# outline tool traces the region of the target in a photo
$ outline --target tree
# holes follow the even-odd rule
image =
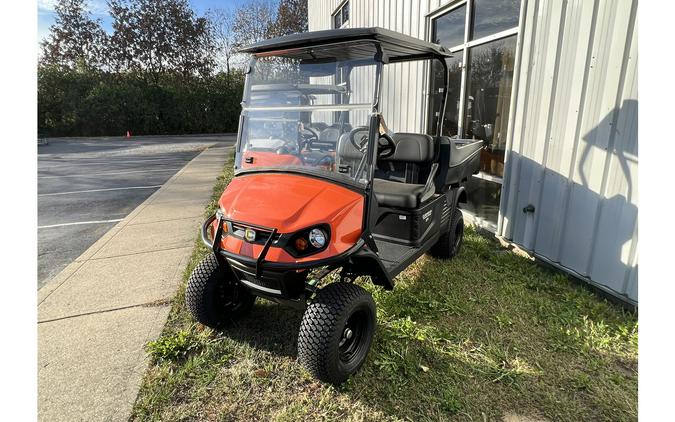
[[[237,129],[245,73],[236,70],[214,74],[214,51],[218,51],[212,26],[208,19],[195,15],[187,0],[108,0],[113,32],[108,37],[98,21],[91,20],[85,6],[86,0],[61,0],[57,7],[57,21],[50,36],[43,44],[43,57],[38,68],[38,131],[51,136],[91,136],[124,134],[128,129],[137,134],[165,134],[231,132]]]
[[[110,9],[113,20],[113,34],[110,39],[110,51],[115,70],[133,70],[146,71],[153,75],[169,72],[177,72],[185,75],[209,75],[214,67],[213,51],[214,47],[209,28],[208,20],[203,17],[197,17],[186,0],[110,0]]]
[[[233,35],[235,49],[237,48],[258,42],[269,38],[271,34],[271,30],[275,20],[275,9],[273,4],[267,0],[254,0],[240,7],[235,12],[231,30]]]
[[[126,4],[119,0],[111,0],[108,2],[109,8],[109,12],[111,16],[113,33],[110,37],[110,41],[108,47],[108,58],[111,69],[116,72],[133,69],[134,65],[134,48],[136,32],[134,29],[134,17],[131,10]]]
[[[215,58],[218,68],[229,73],[231,69],[231,64],[236,53],[235,46],[235,37],[233,33],[234,15],[228,9],[212,9],[206,14],[210,22],[210,29],[212,34],[213,42],[216,51]]]
[[[92,20],[85,4],[85,0],[59,0],[55,7],[56,15],[55,24],[50,27],[50,36],[41,43],[42,57],[40,61],[41,65],[55,65],[62,68],[72,69],[77,68],[99,68],[104,65],[106,53],[107,35],[103,29],[100,20]]]
[[[307,0],[280,0],[276,15],[276,19],[270,30],[270,35],[276,37],[296,33],[308,31],[308,19]]]
[[[239,47],[258,42],[273,37],[281,36],[299,32],[304,32],[308,30],[307,11],[307,0],[280,0],[277,5],[269,0],[254,0],[239,7],[235,12],[230,29],[232,33],[235,47]]]

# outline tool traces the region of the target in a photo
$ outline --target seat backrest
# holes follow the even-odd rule
[[[343,133],[340,137],[337,147],[337,156],[339,160],[346,161],[350,161],[359,160],[363,157],[363,153],[356,149],[349,139],[349,133]]]
[[[332,127],[328,127],[320,132],[319,141],[321,143],[333,144],[334,145],[337,143],[340,132],[338,128]]]
[[[351,130],[351,125],[347,123],[343,125],[337,124],[333,124],[324,128],[320,133],[318,141],[314,142],[314,144],[320,147],[323,146],[332,149],[336,148],[336,145],[340,136],[341,136],[341,131],[348,134]]]
[[[336,163],[339,167],[344,165],[347,170],[347,174],[352,178],[363,156],[361,152],[355,148],[349,139],[349,133],[345,133],[340,136],[337,146],[336,157]]]
[[[328,126],[326,123],[322,122],[313,122],[309,124],[309,126],[320,132],[328,127]]]
[[[403,162],[421,164],[430,163],[434,161],[436,154],[436,146],[433,138],[429,135],[413,133],[396,133],[391,137],[396,145],[395,153],[392,156],[384,158],[378,158],[378,161],[382,161]]]

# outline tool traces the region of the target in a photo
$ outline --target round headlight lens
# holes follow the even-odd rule
[[[312,246],[318,249],[325,246],[326,242],[327,235],[323,230],[318,228],[313,228],[309,233],[309,241]]]

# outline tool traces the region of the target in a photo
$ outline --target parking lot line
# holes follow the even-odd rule
[[[163,185],[152,185],[150,186],[137,186],[114,188],[99,189],[85,190],[76,191],[60,192],[52,193],[40,194],[37,196],[52,196],[74,194],[89,193],[109,191],[127,190],[140,189],[152,189],[161,187]]]
[[[38,179],[56,178],[75,177],[85,177],[104,176],[122,174],[140,173],[157,172],[175,172],[183,167],[176,167],[178,168],[162,169],[147,170],[127,171],[112,172],[96,173],[76,174],[62,175],[42,176],[38,176]]]
[[[38,226],[38,229],[53,228],[65,226],[81,225],[88,224],[97,224],[114,223],[122,221],[124,219],[115,219],[111,220],[105,220],[89,221],[77,222],[57,224],[41,226]]]
[[[122,164],[134,164],[142,162],[166,162],[177,161],[184,162],[185,160],[179,157],[178,158],[172,157],[168,158],[152,159],[121,160],[110,159],[107,161],[92,161],[86,162],[87,158],[80,158],[71,160],[65,159],[52,159],[46,158],[41,160],[47,164],[54,166],[68,166],[79,165],[83,166],[90,165],[99,165]]]

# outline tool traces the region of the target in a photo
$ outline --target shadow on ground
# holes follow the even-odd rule
[[[219,334],[236,341],[245,343],[249,346],[260,350],[264,350],[277,355],[295,358],[297,354],[297,339],[302,316],[302,311],[284,307],[268,301],[258,298],[256,306],[246,318],[232,323],[233,325],[222,330]]]

